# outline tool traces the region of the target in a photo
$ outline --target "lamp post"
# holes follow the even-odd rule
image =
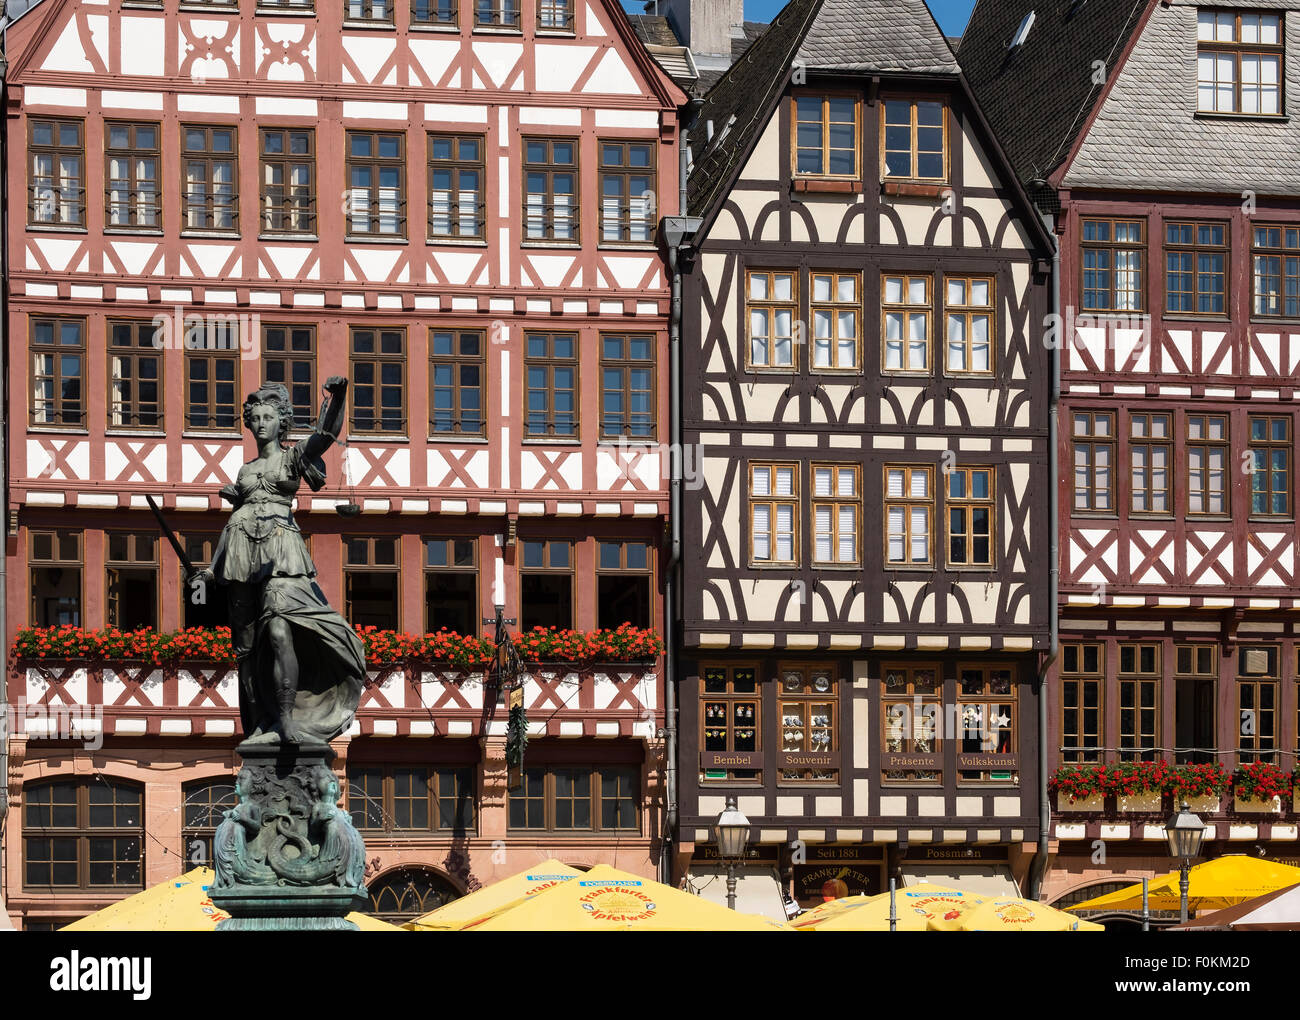
[[[736,910],[736,872],[745,855],[749,834],[750,821],[738,810],[735,795],[729,795],[724,809],[713,828],[720,859],[727,865],[727,905],[729,909]]]
[[[1180,860],[1180,923],[1187,923],[1189,911],[1189,869],[1192,860],[1199,856],[1205,827],[1200,818],[1190,811],[1189,804],[1184,800],[1180,809],[1166,823],[1166,837],[1170,856]]]

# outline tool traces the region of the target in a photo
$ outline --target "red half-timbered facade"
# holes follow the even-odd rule
[[[220,607],[187,603],[179,559],[160,537],[144,497],[157,496],[193,561],[203,563],[225,519],[218,493],[249,456],[239,413],[245,395],[265,380],[287,383],[304,431],[314,419],[326,377],[350,379],[348,432],[327,456],[327,487],[300,493],[296,509],[326,596],[356,624],[419,634],[445,629],[491,637],[496,606],[521,629],[660,627],[659,549],[668,507],[666,468],[668,282],[656,244],[659,218],[677,212],[677,108],[686,98],[646,53],[617,2],[416,3],[43,0],[8,28],[9,363],[8,642],[21,627],[147,628],[163,632],[220,623]],[[349,802],[366,838],[376,912],[397,918],[552,856],[582,865],[607,860],[651,874],[660,825],[662,659],[526,665],[531,742],[522,787],[507,792],[504,711],[481,672],[417,661],[373,668],[355,726],[338,747]],[[233,667],[193,660],[160,667],[110,659],[11,662],[11,693],[33,706],[104,707],[81,740],[59,739],[61,713],[32,711],[11,740],[7,902],[16,923],[34,927],[69,919],[177,871],[176,855],[195,860],[228,795],[238,733]],[[121,804],[118,861],[57,860],[63,832],[41,804],[67,801],[73,841],[95,835],[85,804],[107,792]]]
[[[1197,1],[1041,15],[1004,75],[989,70],[1006,56],[1002,33],[1036,5],[1020,2],[978,17],[961,53],[974,82],[991,99],[990,116],[1053,215],[1061,254],[1060,289],[1060,651],[1050,689],[1052,768],[1164,761],[1171,767],[1216,766],[1233,776],[1227,787],[1192,802],[1207,826],[1206,856],[1245,852],[1293,860],[1300,852],[1292,776],[1300,743],[1300,646],[1294,482],[1297,374],[1300,369],[1300,307],[1297,302],[1300,179],[1289,156],[1297,136],[1289,121],[1300,64],[1300,5],[1288,2],[1220,3]],[[1078,902],[1112,882],[1167,870],[1163,822],[1180,798],[1166,796],[1054,798],[1053,861],[1044,898]],[[1089,91],[1074,96],[1068,113],[1045,100],[1038,129],[1015,125],[1018,115],[992,92],[1034,91],[1036,82],[1102,66]],[[1243,767],[1275,766],[1286,793],[1261,799],[1243,796]],[[1258,88],[1249,79],[1254,66],[1263,68]],[[1079,66],[1063,72],[1059,57]]]

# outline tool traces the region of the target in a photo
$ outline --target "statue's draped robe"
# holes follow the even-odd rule
[[[266,625],[276,616],[289,623],[299,667],[299,683],[292,719],[300,739],[327,742],[351,726],[365,679],[364,648],[350,624],[330,606],[315,580],[316,570],[292,514],[292,501],[303,479],[315,491],[324,484],[323,463],[306,455],[303,441],[285,451],[277,467],[269,469],[255,461],[240,469],[235,487],[241,500],[225,525],[220,551],[210,570],[219,584],[242,582],[251,587],[232,589],[231,616],[234,650],[240,661],[240,706],[245,735],[278,716],[270,642],[266,639]]]

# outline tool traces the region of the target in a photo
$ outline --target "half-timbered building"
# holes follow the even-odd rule
[[[111,636],[91,657],[29,632],[11,667],[11,697],[26,698],[10,743],[7,904],[24,927],[58,924],[200,861],[231,792],[237,725],[233,666],[208,645],[142,660],[112,634],[220,624],[219,595],[197,604],[144,499],[156,495],[191,560],[202,567],[224,519],[218,491],[249,456],[241,425],[242,398],[266,379],[289,386],[302,429],[311,426],[327,376],[350,379],[347,435],[327,457],[327,487],[296,502],[322,590],[357,625],[386,631],[493,636],[497,614],[521,630],[657,629],[662,614],[658,556],[668,502],[659,431],[666,416],[667,283],[656,245],[657,221],[678,207],[677,108],[687,97],[649,56],[613,0],[43,0],[7,28],[8,408],[8,633],[69,624]],[[548,857],[653,872],[660,817],[662,656],[579,656],[561,647],[523,648],[530,741],[519,785],[507,791],[506,713],[480,664],[441,657],[425,652],[374,660],[356,724],[337,747],[347,803],[366,839],[376,912],[404,916]]]
[[[1039,333],[1046,309],[1049,239],[971,97],[953,54],[922,0],[884,4],[794,0],[710,92],[692,135],[691,212],[702,217],[685,286],[684,436],[686,447],[682,632],[679,870],[710,896],[723,886],[710,829],[730,796],[752,824],[754,862],[740,882],[758,898],[774,876],[800,903],[944,876],[968,886],[1006,890],[1022,875],[1037,832],[1036,689],[1048,632],[1047,544],[1048,358]]]
[[[1299,135],[1292,120],[1300,82],[1300,4],[1272,0],[1127,4],[1017,2],[979,5],[961,48],[962,64],[1020,173],[1053,216],[1061,255],[1059,332],[1063,342],[1059,456],[1060,648],[1050,686],[1052,769],[1099,764],[1133,774],[1144,762],[1234,775],[1230,786],[1198,790],[1191,803],[1208,825],[1206,855],[1240,852],[1295,858],[1300,851],[1290,781],[1300,743],[1294,471],[1296,378],[1300,363],[1300,178],[1293,155]],[[1111,884],[1170,870],[1161,824],[1184,794],[1167,787],[1141,796],[1054,797],[1053,860],[1045,895],[1076,903]],[[1253,798],[1247,769],[1262,767],[1285,786],[1285,795]]]

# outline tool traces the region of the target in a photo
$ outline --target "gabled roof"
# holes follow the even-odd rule
[[[783,91],[793,65],[800,64],[809,72],[931,74],[957,77],[961,68],[924,0],[791,0],[767,29],[707,94],[699,125],[713,121],[715,139],[710,145],[699,126],[691,135],[695,167],[690,179],[689,206],[694,213],[708,208],[765,125],[772,99]]]
[[[978,0],[962,39],[959,56],[962,70],[1021,180],[1047,179],[1069,154],[1152,0]],[[1033,11],[1034,23],[1024,43],[1012,54],[1008,48],[1022,21]]]

